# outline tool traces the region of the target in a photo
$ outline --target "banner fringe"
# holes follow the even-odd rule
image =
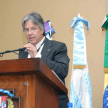
[[[76,69],[82,69],[86,68],[86,65],[73,65],[73,68]]]

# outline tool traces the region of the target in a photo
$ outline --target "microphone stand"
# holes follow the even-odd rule
[[[4,57],[2,56],[6,53],[11,53],[12,52],[18,55],[16,52],[17,51],[21,51],[27,49],[25,48],[18,48],[20,49],[12,50],[8,50],[4,52],[2,52],[0,53],[0,57]]]

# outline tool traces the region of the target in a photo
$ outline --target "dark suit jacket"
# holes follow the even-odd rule
[[[65,85],[65,81],[64,80],[68,73],[69,59],[67,55],[67,48],[65,44],[61,42],[59,42],[52,40],[48,40],[46,37],[45,43],[41,52],[42,57],[41,58],[46,64],[49,68],[55,72]],[[27,58],[28,54],[28,52],[26,51],[21,51],[19,52],[19,56],[20,60],[22,58]],[[67,95],[63,94],[65,95],[59,95],[59,99],[67,98]]]

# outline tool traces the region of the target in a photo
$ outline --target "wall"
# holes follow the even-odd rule
[[[90,22],[91,26],[90,30],[86,30],[86,28],[84,25],[87,47],[86,45],[87,51],[87,55],[89,70],[92,87],[93,107],[96,108],[101,108],[103,103],[102,104],[103,98],[104,68],[103,69],[104,60],[104,52],[105,36],[105,32],[102,32],[101,27],[102,22],[107,12],[106,3],[107,5],[106,0],[0,0],[0,52],[2,52],[6,50],[11,50],[19,48],[22,48],[25,43],[27,42],[24,34],[22,30],[21,22],[24,15],[28,14],[29,12],[36,11],[40,13],[44,19],[44,21],[48,20],[49,19],[52,23],[56,33],[53,37],[53,40],[61,41],[62,42],[66,43],[66,44],[68,48],[68,54],[70,59],[69,72],[69,73],[66,79],[66,86],[69,90],[69,94],[70,92],[70,85],[72,65],[73,42],[73,38],[74,30],[69,25],[72,19],[78,15],[78,13]],[[0,60],[12,59],[16,59],[19,57],[13,53],[9,53],[11,54],[5,54]]]

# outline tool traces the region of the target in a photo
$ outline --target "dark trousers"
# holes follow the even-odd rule
[[[66,95],[66,98],[63,98],[59,99],[59,108],[67,108],[67,104],[69,101],[68,97]]]

